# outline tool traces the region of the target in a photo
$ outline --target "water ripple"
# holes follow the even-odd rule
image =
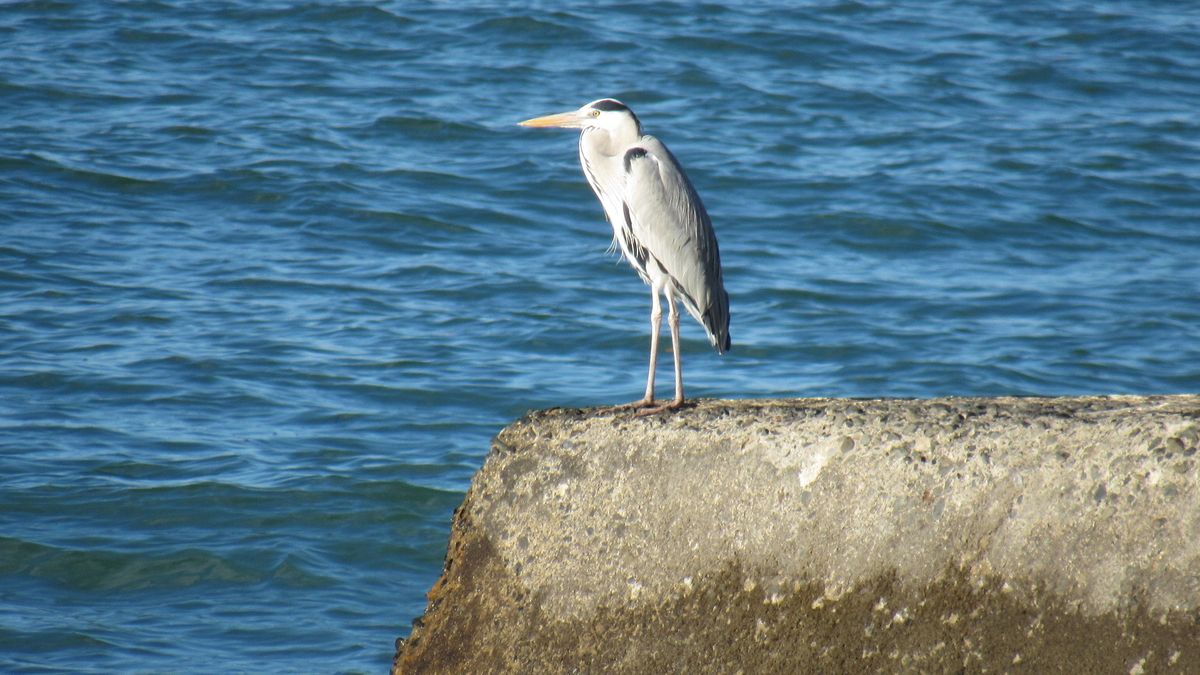
[[[530,408],[624,402],[642,391],[648,335],[649,293],[625,265],[606,253],[612,232],[578,171],[574,135],[517,128],[516,121],[610,95],[625,99],[687,165],[719,232],[733,314],[734,351],[718,358],[691,322],[682,329],[689,393],[705,396],[888,396],[1174,392],[1200,389],[1200,238],[1197,13],[1184,7],[835,2],[798,7],[778,3],[662,5],[614,2],[532,11],[517,5],[333,5],[316,2],[185,4],[141,0],[127,3],[13,2],[0,15],[0,290],[0,456],[0,562],[7,594],[0,612],[0,670],[67,669],[126,670],[379,670],[440,569],[450,515],[498,428]]]

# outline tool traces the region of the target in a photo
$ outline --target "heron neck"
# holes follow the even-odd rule
[[[638,139],[640,135],[636,130],[621,130],[614,132],[598,128],[590,128],[583,131],[582,145],[588,153],[599,153],[609,156],[623,155],[627,147]]]

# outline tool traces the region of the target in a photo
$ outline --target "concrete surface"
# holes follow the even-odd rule
[[[705,401],[674,414],[643,418],[611,409],[537,411],[503,429],[454,518],[444,574],[429,594],[428,610],[398,647],[394,672],[740,672],[1200,672],[1200,396],[890,400],[828,399]]]

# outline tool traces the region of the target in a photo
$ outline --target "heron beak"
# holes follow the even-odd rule
[[[548,127],[571,128],[579,128],[579,117],[577,111],[572,111],[539,117],[520,122],[519,125],[527,127]]]

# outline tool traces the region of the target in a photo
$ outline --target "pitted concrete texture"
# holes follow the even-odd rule
[[[1200,396],[891,400],[830,399],[705,401],[673,414],[636,418],[627,411],[556,409],[532,414],[502,430],[455,517],[443,576],[430,592],[428,609],[396,654],[397,672],[1008,672],[1200,672]]]

